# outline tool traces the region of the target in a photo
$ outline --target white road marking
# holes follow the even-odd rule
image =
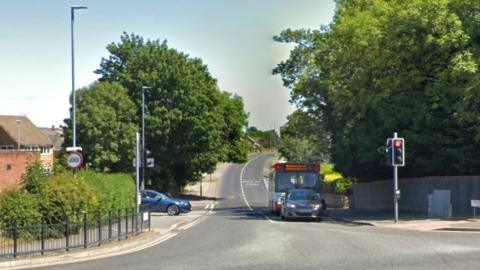
[[[267,177],[263,177],[263,181],[266,189],[268,192],[268,183],[269,179]]]
[[[243,179],[243,175],[246,167],[253,161],[261,157],[263,157],[263,155],[260,155],[248,161],[243,167],[240,174],[240,182],[241,192],[245,203],[251,212],[253,209],[247,199],[245,194],[243,184],[242,185]]]
[[[247,199],[245,193],[243,185],[243,175],[246,167],[253,161],[262,156],[260,155],[255,158],[248,161],[243,167],[240,174],[240,183],[242,196],[244,200],[245,204],[246,204],[250,211],[253,211],[253,209],[250,205],[250,204]]]

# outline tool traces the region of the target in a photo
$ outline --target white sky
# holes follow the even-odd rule
[[[316,28],[330,22],[334,12],[334,3],[330,0],[236,0],[126,1],[94,1],[14,0],[2,2],[0,13],[0,93],[0,114],[5,115],[25,114],[38,126],[60,125],[68,115],[68,98],[71,90],[70,47],[70,6],[74,4],[89,6],[87,10],[76,11],[75,21],[76,89],[93,83],[99,77],[92,72],[98,68],[102,57],[107,57],[106,45],[112,42],[118,42],[123,31],[138,34],[147,39],[168,39],[168,45],[195,57],[201,58],[218,82],[221,89],[236,93],[244,98],[245,108],[250,114],[249,125],[264,129],[271,129],[274,124],[277,128],[286,121],[286,116],[294,110],[288,102],[289,94],[278,76],[270,75],[276,64],[288,57],[291,46],[272,42],[272,36],[287,28]]]

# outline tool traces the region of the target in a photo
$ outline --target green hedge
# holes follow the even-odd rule
[[[135,185],[132,177],[126,174],[107,174],[90,171],[80,171],[76,177],[68,172],[45,176],[43,171],[36,168],[28,170],[28,178],[23,189],[6,191],[0,194],[0,225],[4,228],[12,226],[15,221],[19,227],[30,226],[39,226],[41,216],[46,217],[47,224],[55,224],[64,222],[65,215],[70,215],[74,220],[69,221],[74,222],[79,221],[82,217],[81,213],[101,211],[105,213],[110,209],[130,208],[135,206]],[[56,231],[50,234],[55,235]]]
[[[15,221],[17,226],[26,227],[35,227],[40,224],[40,220],[41,214],[38,209],[38,201],[37,196],[28,193],[22,190],[17,190],[13,189],[11,190],[5,191],[1,194],[0,199],[0,223],[2,227],[7,228],[12,228]]]
[[[133,178],[129,175],[120,173],[112,174],[99,173],[92,171],[80,171],[78,175],[79,178],[83,179],[98,191],[100,206],[100,211],[107,211],[112,209],[127,208],[135,207],[135,187]]]

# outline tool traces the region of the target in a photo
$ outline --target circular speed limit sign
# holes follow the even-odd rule
[[[67,164],[70,169],[79,169],[81,166],[83,162],[83,157],[81,153],[77,152],[71,152],[68,157],[67,160]]]

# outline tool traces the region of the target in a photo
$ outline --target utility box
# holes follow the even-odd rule
[[[442,218],[449,219],[452,217],[451,190],[434,190],[433,193],[428,195],[428,211],[429,217],[434,218]]]

